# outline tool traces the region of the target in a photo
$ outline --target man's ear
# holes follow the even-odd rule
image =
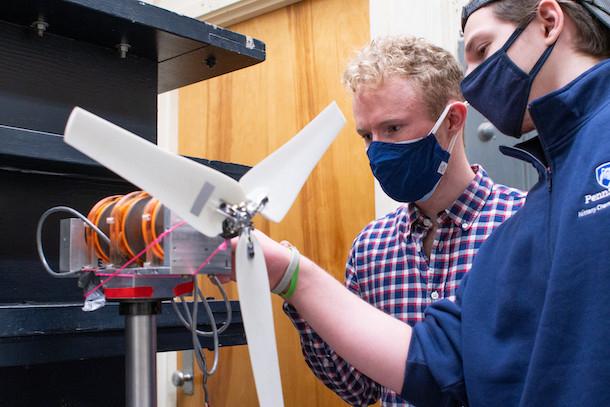
[[[448,129],[448,133],[452,136],[459,132],[463,130],[467,116],[467,108],[465,103],[461,102],[454,102],[450,109],[448,113],[448,121],[449,125]]]
[[[564,13],[560,6],[556,0],[541,0],[537,8],[536,19],[541,23],[541,27],[544,29],[545,41],[546,47],[550,46],[556,42],[560,34],[563,30],[564,24]]]

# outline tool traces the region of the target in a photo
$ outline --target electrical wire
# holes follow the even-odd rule
[[[45,222],[49,215],[60,212],[65,212],[70,213],[78,217],[90,227],[103,239],[110,245],[110,239],[95,225],[86,217],[84,215],[72,208],[64,206],[58,206],[49,209],[42,214],[38,222],[36,232],[36,245],[38,254],[45,270],[52,276],[58,278],[65,278],[77,275],[82,270],[76,270],[65,272],[57,272],[52,269],[48,263],[45,255],[42,243],[42,229]]]
[[[176,301],[172,298],[171,302],[173,308],[182,324],[190,331],[193,345],[193,351],[195,355],[195,359],[203,375],[202,384],[205,406],[210,406],[207,384],[208,377],[212,375],[217,371],[219,356],[219,335],[227,329],[232,321],[232,312],[231,305],[226,292],[223,286],[215,275],[209,275],[210,279],[214,285],[216,285],[221,293],[226,308],[227,316],[226,320],[220,328],[217,327],[216,321],[210,306],[207,300],[203,295],[197,284],[197,278],[193,275],[193,308],[192,315],[184,296],[179,297],[184,308],[184,315],[180,310]],[[208,371],[207,366],[207,361],[203,352],[199,336],[208,337],[213,337],[213,348],[214,356],[212,366]],[[203,304],[209,319],[212,330],[208,331],[198,330],[197,327],[199,303],[200,299]]]
[[[232,308],[226,292],[223,285],[220,281],[216,275],[210,275],[209,278],[213,283],[219,290],[222,296],[227,316],[226,321],[220,329],[218,333],[220,334],[224,332],[232,322]]]
[[[225,307],[227,316],[226,320],[218,330],[218,333],[221,334],[228,328],[232,321],[232,308],[226,292],[223,286],[215,275],[209,275],[210,279],[218,288],[221,293]],[[184,327],[190,331],[193,319],[192,320],[191,314],[186,301],[181,297],[181,303],[184,309],[184,314],[179,308],[177,303],[173,298],[171,301],[174,310]],[[197,335],[205,337],[209,337],[213,335],[213,331],[205,331],[196,329]],[[183,315],[186,314],[186,317]]]
[[[187,329],[191,332],[193,343],[193,349],[197,357],[198,364],[204,375],[213,375],[217,369],[219,353],[219,344],[218,339],[219,335],[230,325],[229,314],[225,323],[221,329],[218,329],[216,323],[213,313],[207,301],[203,296],[199,288],[196,288],[196,282],[194,282],[193,301],[193,309],[192,316],[189,310],[187,304],[184,298],[180,297],[183,305],[186,310],[186,319],[178,309],[177,304],[172,299],[172,304],[181,321],[186,324]],[[214,360],[211,370],[207,370],[205,358],[201,352],[202,346],[198,336],[213,337],[213,342]],[[212,328],[212,332],[201,331],[197,329],[198,313],[198,305],[200,299],[204,306],[207,315],[210,320],[210,324]],[[228,300],[224,302],[230,307]]]
[[[196,353],[199,366],[204,374],[208,376],[212,375],[217,371],[219,352],[219,336],[216,322],[211,309],[207,300],[203,297],[201,292],[198,287],[194,289],[195,300],[193,307],[191,330],[194,348],[196,347]],[[210,370],[206,370],[206,364],[205,356],[202,351],[202,346],[196,331],[199,303],[197,296],[200,298],[205,310],[208,315],[213,334],[212,336],[213,340],[214,357],[212,366]]]
[[[218,332],[214,316],[207,301],[203,296],[197,284],[197,278],[193,277],[194,288],[193,293],[194,299],[191,330],[191,335],[193,343],[193,350],[195,353],[195,358],[202,372],[202,387],[204,394],[204,401],[206,406],[209,405],[209,394],[207,386],[207,381],[209,377],[215,373],[218,365],[219,351],[219,347]],[[198,316],[198,296],[200,296],[207,314],[209,316],[213,334],[213,342],[214,356],[212,368],[208,372],[206,358],[202,351],[202,346],[196,331]]]

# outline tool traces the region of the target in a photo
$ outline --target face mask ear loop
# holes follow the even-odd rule
[[[502,45],[501,51],[505,52],[509,51],[508,50],[516,41],[525,30],[533,18],[521,26],[517,27],[503,46]]]
[[[451,154],[456,142],[458,138],[459,132],[455,134],[450,143],[447,151]],[[470,105],[467,101],[464,101],[463,104],[467,109]]]
[[[431,133],[436,135],[436,133],[440,127],[447,116],[448,112],[452,106],[451,104],[447,105],[436,122],[431,131]]]
[[[454,104],[449,104],[451,105],[447,105],[431,131],[431,134],[434,134],[435,138],[437,132],[441,125],[444,121],[448,114],[448,113],[453,105]],[[451,152],[454,146],[457,139],[457,133],[452,139],[449,146],[447,151],[451,154]]]
[[[456,142],[458,138],[459,132],[453,136],[453,137],[449,145],[447,152],[450,154],[451,154]]]

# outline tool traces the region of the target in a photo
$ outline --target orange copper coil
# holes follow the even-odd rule
[[[145,244],[147,246],[157,239],[157,238],[164,228],[164,223],[162,205],[157,199],[153,198],[145,205],[143,213],[141,225],[141,229]],[[162,261],[164,257],[164,251],[160,243],[155,243],[152,247],[152,252],[158,259]]]
[[[102,231],[108,237],[110,233],[110,226],[107,221],[116,203],[122,196],[120,195],[113,195],[105,198],[96,203],[90,211],[87,218]],[[90,250],[93,250],[98,257],[104,262],[109,263],[110,251],[110,246],[106,242],[102,240],[96,232],[90,228],[87,228],[85,236],[87,244]]]
[[[146,244],[141,231],[142,214],[146,205],[151,199],[150,195],[142,191],[137,191],[126,195],[119,200],[115,205],[112,211],[113,222],[111,226],[111,238],[120,255],[130,258],[134,257],[145,248]],[[141,257],[137,262],[141,264],[145,261]]]

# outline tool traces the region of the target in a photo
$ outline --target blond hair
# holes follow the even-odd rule
[[[463,100],[460,89],[460,83],[463,78],[463,71],[453,56],[447,51],[430,43],[423,39],[409,36],[392,36],[375,39],[367,46],[360,50],[357,54],[348,64],[343,75],[343,84],[354,93],[363,87],[376,87],[381,85],[385,78],[398,76],[413,82],[417,87],[431,118],[437,117],[450,100]]]

